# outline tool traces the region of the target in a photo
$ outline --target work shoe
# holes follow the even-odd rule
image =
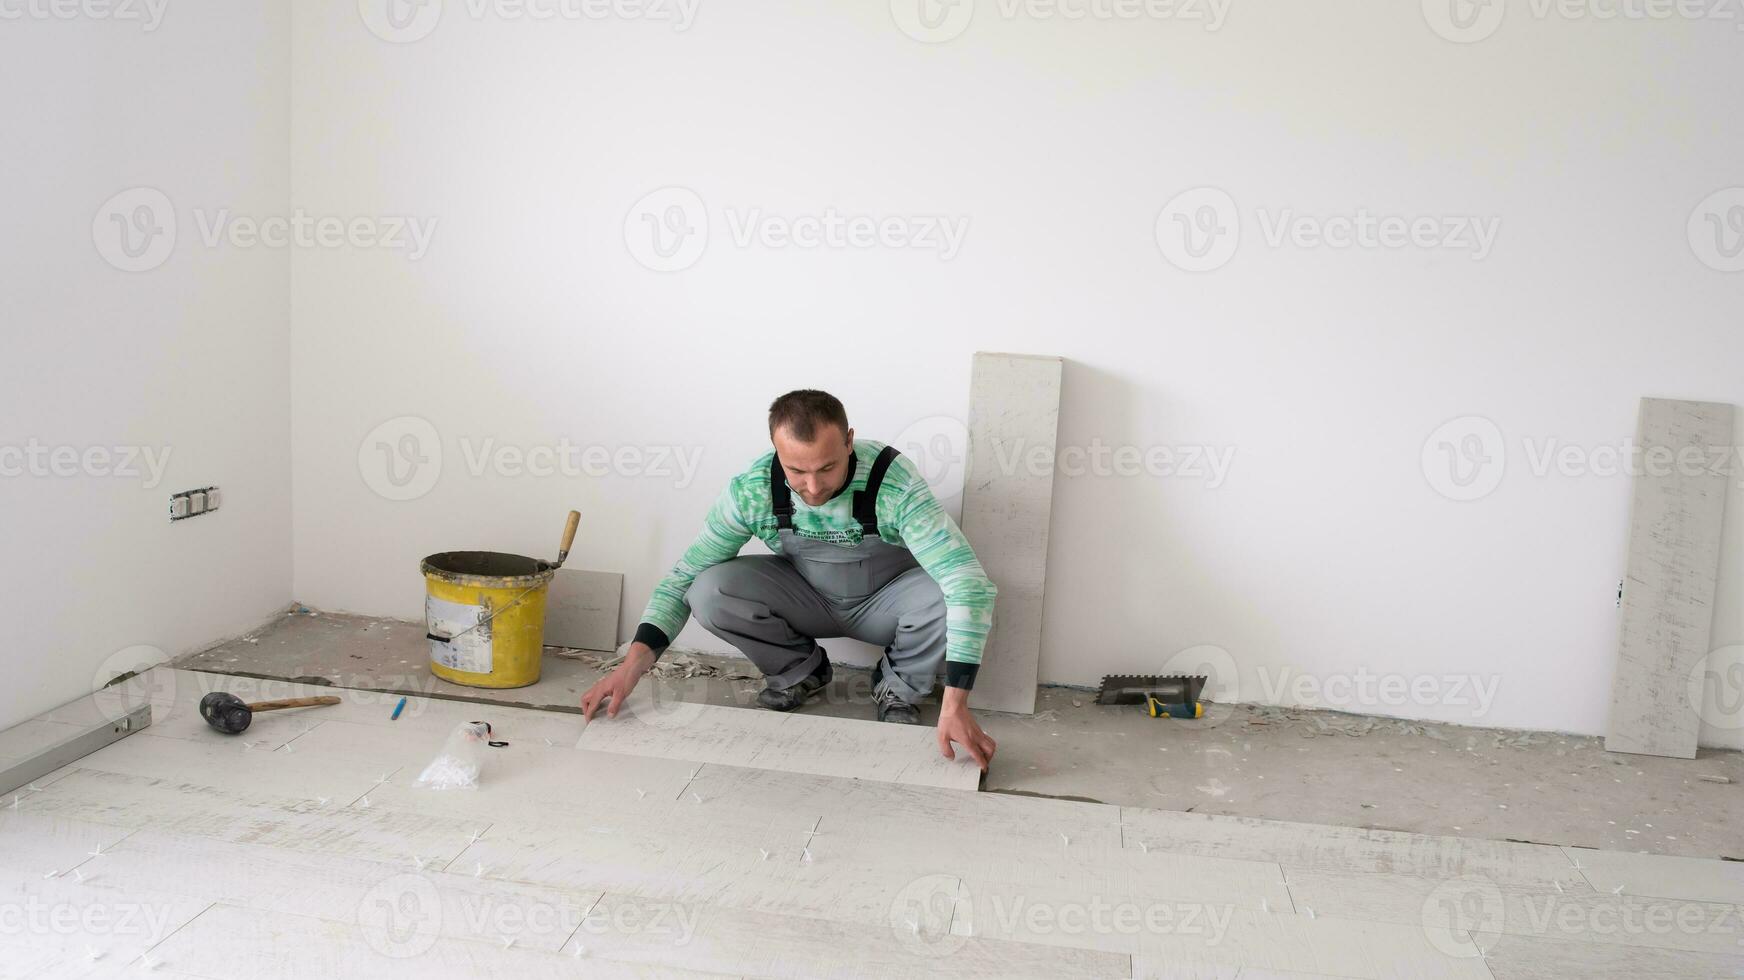
[[[790,687],[783,689],[766,688],[757,695],[757,702],[760,707],[777,711],[790,711],[804,704],[810,697],[823,689],[832,680],[832,668],[826,657],[814,672]]]
[[[875,696],[877,721],[908,725],[917,725],[921,723],[920,713],[917,706],[904,700],[894,693],[888,690]]]

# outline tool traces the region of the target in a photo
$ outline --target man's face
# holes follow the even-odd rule
[[[814,441],[808,443],[797,440],[785,426],[779,428],[772,434],[772,441],[791,488],[808,506],[818,506],[828,501],[844,484],[848,478],[853,430],[843,431],[834,424],[816,427]]]

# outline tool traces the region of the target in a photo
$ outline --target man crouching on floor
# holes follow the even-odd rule
[[[832,668],[818,638],[847,637],[884,646],[874,673],[874,696],[878,721],[919,725],[918,702],[932,691],[941,663],[946,680],[936,734],[942,755],[955,759],[952,742],[964,747],[985,771],[997,745],[975,719],[967,703],[988,634],[996,590],[960,529],[943,510],[920,475],[892,446],[855,438],[840,400],[820,390],[797,390],[781,396],[770,407],[768,423],[773,449],[732,480],[711,509],[702,531],[657,587],[622,663],[583,695],[581,705],[588,720],[607,702],[612,717],[693,613],[703,627],[737,648],[766,676],[757,704],[777,712],[796,709],[831,682]],[[754,534],[768,546],[773,555],[737,555]]]

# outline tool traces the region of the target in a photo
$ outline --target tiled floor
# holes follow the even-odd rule
[[[391,722],[392,696],[341,690],[341,706],[261,715],[242,737],[209,731],[194,705],[211,688],[254,697],[261,681],[160,669],[128,683],[154,704],[155,724],[0,802],[0,894],[11,896],[0,924],[0,976],[302,977],[589,976],[1146,976],[1539,977],[1744,976],[1744,864],[1184,813],[855,779],[852,756],[831,755],[835,775],[577,750],[583,722],[574,714],[416,698]],[[492,751],[480,789],[435,792],[413,784],[454,724],[487,719],[509,746]],[[49,721],[115,708],[115,691]]]
[[[1002,746],[983,789],[1093,800],[1112,804],[1444,835],[1744,860],[1744,752],[1704,749],[1691,761],[1605,752],[1602,738],[1492,729],[1317,711],[1221,705],[1191,724],[1150,719],[1137,709],[1099,706],[1086,691],[1044,686],[1034,716],[981,712],[981,721]],[[333,684],[571,709],[600,673],[591,662],[546,652],[543,680],[529,688],[495,691],[463,687],[433,678],[427,667],[429,649],[422,624],[305,610],[280,617],[251,634],[178,659],[176,667],[283,678],[318,677]],[[751,708],[762,681],[743,658],[693,656],[707,671],[741,677],[699,676],[662,680],[669,698]],[[838,669],[834,683],[804,709],[805,714],[861,719],[873,717],[868,672]],[[846,652],[832,640],[832,656]]]

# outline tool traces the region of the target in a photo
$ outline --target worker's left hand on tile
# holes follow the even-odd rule
[[[953,742],[965,748],[983,771],[987,770],[996,750],[996,741],[982,729],[968,707],[966,690],[959,688],[945,688],[937,729],[938,742],[941,754],[950,759],[956,758]]]

